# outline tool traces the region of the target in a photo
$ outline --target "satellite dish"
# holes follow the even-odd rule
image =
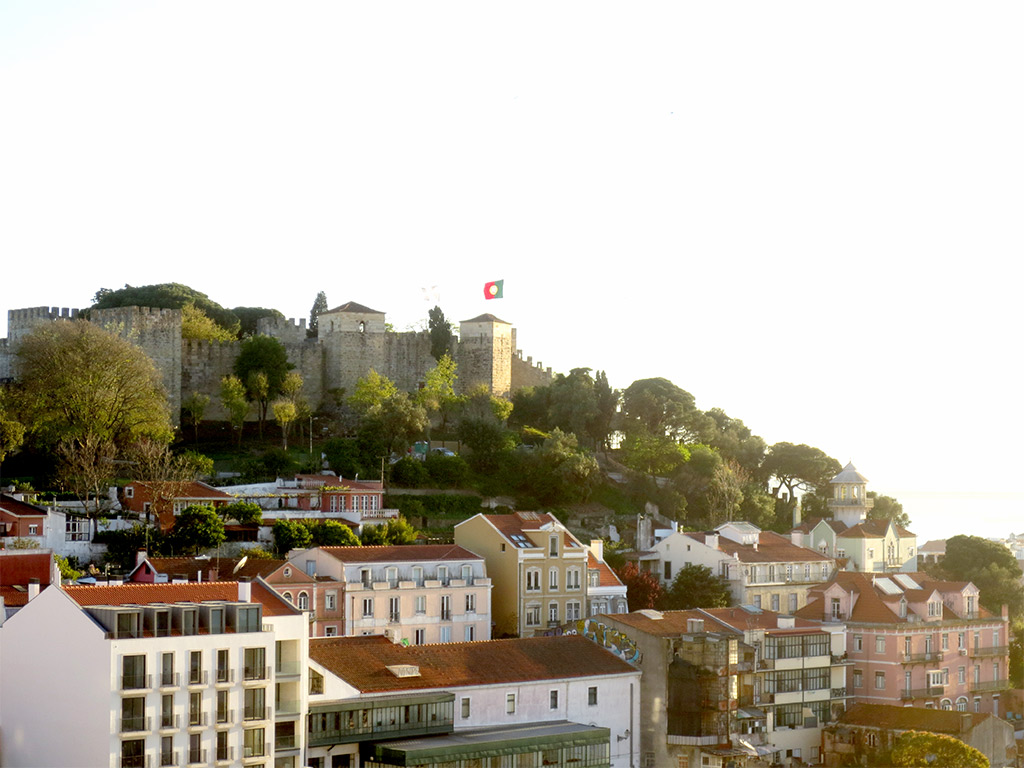
[[[232,570],[232,574],[237,574],[240,569],[244,566],[247,561],[247,556],[243,556]]]

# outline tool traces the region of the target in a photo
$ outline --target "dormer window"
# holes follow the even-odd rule
[[[901,598],[899,605],[899,616],[904,619],[907,615],[907,604],[906,600]],[[929,614],[931,614],[931,603],[929,603]]]
[[[551,536],[549,540],[549,555],[552,557],[558,557],[558,536]]]
[[[448,567],[443,565],[438,566],[437,575],[438,581],[443,585],[447,586],[449,578],[448,573]]]

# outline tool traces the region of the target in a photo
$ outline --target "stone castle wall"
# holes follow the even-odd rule
[[[426,331],[395,333],[384,330],[383,314],[374,313],[360,326],[358,317],[335,317],[334,330],[321,324],[319,338],[306,338],[306,320],[260,319],[258,330],[282,341],[290,360],[304,380],[303,394],[315,409],[333,388],[343,387],[350,395],[357,381],[373,369],[394,381],[399,390],[415,391],[435,362],[430,353],[430,337]],[[221,378],[231,374],[242,342],[212,342],[181,339],[181,310],[126,307],[89,311],[88,319],[138,344],[157,365],[167,390],[174,420],[177,424],[182,401],[196,391],[211,398],[203,417],[214,421],[227,418],[219,399]],[[516,350],[515,330],[506,324],[478,323],[463,327],[464,338],[453,342],[452,353],[458,366],[457,390],[464,393],[483,383],[495,394],[506,396],[517,387],[550,384],[552,373]],[[79,317],[79,309],[37,307],[9,311],[9,339],[0,339],[0,380],[14,378],[16,344],[38,324]],[[256,419],[255,408],[248,418]]]

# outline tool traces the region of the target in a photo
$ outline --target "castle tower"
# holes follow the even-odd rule
[[[511,324],[490,314],[483,314],[472,319],[460,322],[460,337],[457,360],[460,389],[464,392],[484,383],[494,395],[508,397],[511,391],[511,371],[513,351],[513,330]]]
[[[318,320],[318,337],[324,346],[325,354],[325,390],[342,387],[351,394],[358,380],[363,377],[372,369],[383,375],[388,375],[387,365],[385,313],[375,310],[354,302],[350,302],[320,314]]]
[[[838,474],[830,481],[833,491],[833,497],[827,501],[834,520],[842,522],[851,527],[865,521],[869,509],[873,506],[874,500],[868,497],[866,489],[867,479],[859,473],[851,462]]]

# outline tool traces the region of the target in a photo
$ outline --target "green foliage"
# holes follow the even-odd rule
[[[702,415],[695,407],[694,397],[663,377],[634,381],[622,394],[622,429],[628,434],[639,429],[651,436],[666,436],[677,442],[697,442],[701,437],[695,428],[695,419]]]
[[[636,427],[627,433],[621,444],[621,460],[627,467],[651,476],[667,476],[691,459],[689,448],[676,442],[674,438],[660,433],[651,433],[642,427]]]
[[[230,422],[238,437],[238,442],[240,446],[244,423],[250,407],[243,382],[236,376],[230,375],[222,378],[220,390],[220,399],[224,408],[228,413]]]
[[[417,531],[407,521],[404,517],[394,518],[381,525],[371,525],[363,527],[362,542],[364,546],[387,545],[405,545],[414,543],[417,537]]]
[[[257,503],[239,500],[218,508],[217,510],[224,520],[234,520],[241,525],[258,524],[262,523],[262,509]]]
[[[240,353],[234,364],[234,373],[246,386],[248,398],[258,404],[261,422],[265,421],[269,402],[280,394],[287,374],[294,366],[288,361],[286,348],[278,339],[269,336],[259,335],[245,339],[242,343]]]
[[[284,477],[294,473],[296,469],[296,463],[288,452],[281,448],[269,448],[261,455],[260,460],[264,468],[267,475],[275,477]]]
[[[453,337],[451,323],[445,317],[438,305],[428,311],[428,329],[431,345],[431,355],[439,361],[448,354],[452,346]]]
[[[193,478],[202,477],[209,477],[213,475],[214,471],[214,461],[209,457],[195,451],[189,450],[184,450],[179,456],[183,469],[187,469],[188,474]]]
[[[424,488],[430,485],[430,476],[423,462],[411,457],[403,457],[391,467],[391,483],[397,487],[414,488]]]
[[[0,464],[6,456],[19,450],[24,441],[25,429],[24,425],[14,419],[8,414],[5,402],[7,396],[6,389],[0,386]]]
[[[334,520],[325,520],[321,521],[303,521],[310,533],[311,539],[311,546],[359,546],[361,543],[358,537],[350,527]]]
[[[275,522],[272,528],[275,552],[281,557],[285,557],[293,549],[303,549],[309,547],[312,540],[312,536],[310,530],[300,522],[279,517]]]
[[[284,316],[279,310],[259,307],[235,307],[230,311],[239,318],[240,325],[237,338],[242,339],[253,336],[257,334],[258,323],[259,319],[268,317],[280,320],[285,320]]]
[[[182,413],[182,422],[193,426],[195,440],[198,441],[198,428],[203,419],[207,407],[210,401],[210,396],[197,392],[192,392],[192,394],[182,401],[181,409]]]
[[[152,555],[163,554],[168,536],[155,527],[141,523],[137,523],[130,528],[97,532],[93,542],[107,545],[104,559],[107,563],[124,572],[130,571],[136,565],[136,553],[143,548]]]
[[[828,456],[819,449],[804,444],[796,445],[785,441],[772,445],[762,465],[762,473],[767,478],[775,478],[779,484],[775,489],[774,495],[779,498],[782,488],[786,488],[791,499],[795,498],[797,491],[812,491],[816,489],[828,489],[830,480],[842,469],[839,462]]]
[[[193,554],[218,547],[226,538],[224,522],[210,505],[191,505],[178,514],[170,535],[170,542],[176,552]]]
[[[367,456],[362,449],[360,441],[354,438],[331,438],[324,443],[322,451],[327,458],[328,466],[341,477],[355,478],[357,475],[364,478],[368,477],[368,468],[373,466],[375,460],[372,454]]]
[[[414,441],[423,435],[428,426],[428,418],[424,408],[414,403],[407,393],[399,392],[387,399],[371,412],[365,415],[360,431],[365,440],[376,440],[384,450],[376,455],[381,457],[404,451]]]
[[[38,326],[21,341],[17,353],[19,384],[12,394],[19,418],[38,447],[52,451],[61,441],[68,440],[78,443],[89,438],[111,442],[119,449],[142,437],[152,437],[168,443],[172,433],[168,405],[161,378],[153,363],[140,348],[92,323],[81,321],[59,321]]]
[[[41,546],[39,542],[35,540],[27,538],[16,537],[16,538],[6,540],[4,545],[6,549],[15,550],[24,550],[39,549]]]
[[[398,394],[398,389],[391,380],[371,369],[366,376],[359,379],[352,394],[348,399],[349,405],[359,413],[365,415],[370,415],[378,411],[386,401]]]
[[[710,568],[701,565],[687,564],[676,575],[669,589],[664,592],[659,603],[659,608],[663,610],[678,610],[698,608],[717,608],[730,606],[732,602],[728,583],[722,578],[713,574]]]
[[[69,562],[68,558],[55,554],[53,554],[54,560],[58,566],[62,581],[74,581],[82,576],[82,572],[73,568]]]
[[[648,571],[640,571],[635,562],[630,561],[626,563],[624,567],[616,571],[617,575],[627,588],[627,603],[630,612],[634,611],[653,608],[661,602],[663,590],[656,576]]]
[[[397,508],[404,517],[419,515],[434,518],[444,518],[467,519],[481,512],[480,497],[471,495],[439,494],[431,494],[420,496],[390,495],[385,498],[385,506],[389,508]]]
[[[897,526],[909,528],[911,522],[909,516],[904,510],[902,504],[892,497],[880,495],[873,491],[867,491],[867,497],[874,499],[874,504],[867,514],[867,519],[893,520]]]
[[[307,337],[314,338],[318,336],[318,319],[319,315],[330,310],[325,292],[318,292],[313,305],[311,309],[309,322],[307,328]]]
[[[470,466],[461,456],[447,456],[436,454],[429,454],[423,463],[431,482],[431,486],[435,488],[460,488],[465,487],[469,484],[470,476]]]
[[[890,755],[889,764],[896,768],[930,768],[935,765],[944,768],[989,768],[990,762],[982,752],[951,736],[928,732],[909,731],[901,735],[895,744]]]
[[[499,468],[501,454],[511,450],[515,442],[515,436],[492,416],[486,416],[482,418],[462,418],[457,431],[458,439],[470,450],[469,465],[477,473],[486,475],[496,472]]]
[[[451,411],[450,406],[455,400],[454,386],[457,379],[457,365],[446,352],[438,359],[437,364],[425,373],[423,386],[416,393],[416,401],[429,411],[436,412],[444,415],[446,411]]]
[[[113,290],[102,288],[95,295],[93,309],[99,309],[134,306],[158,308],[181,309],[187,305],[193,305],[215,321],[220,327],[229,331],[233,334],[237,334],[239,329],[239,319],[233,312],[210,300],[208,296],[189,287],[178,283],[168,283],[136,287],[127,285],[122,289]]]
[[[221,326],[203,311],[192,303],[188,303],[181,308],[182,320],[181,337],[186,340],[215,341],[225,342],[237,340],[237,328],[228,329]]]
[[[1013,620],[1024,616],[1024,588],[1021,584],[1022,571],[1011,551],[1001,544],[981,537],[966,535],[958,535],[947,540],[945,556],[941,562],[929,569],[938,576],[958,581],[971,581],[980,591],[980,604],[994,614],[1000,614],[1002,605],[1007,605]]]

